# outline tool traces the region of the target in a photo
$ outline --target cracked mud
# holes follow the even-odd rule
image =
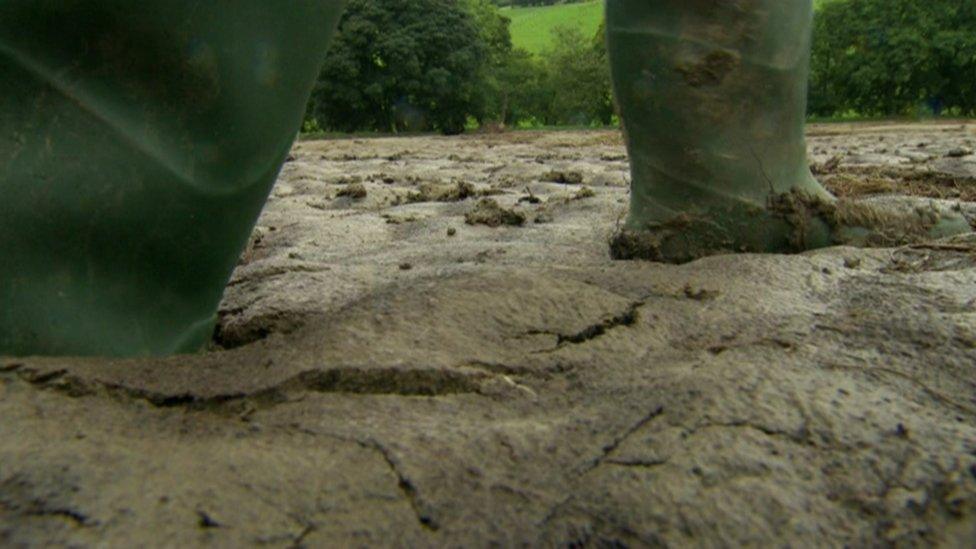
[[[0,359],[0,545],[141,546],[165,540],[174,546],[481,545],[685,546],[690,545],[969,546],[976,533],[976,240],[970,237],[899,248],[835,248],[794,256],[721,256],[679,266],[609,260],[607,242],[626,207],[627,165],[618,134],[569,132],[299,143],[226,294],[213,353],[159,360]],[[818,126],[811,128],[810,151],[818,172],[853,197],[900,190],[931,198],[968,198],[976,158],[947,154],[976,142],[976,126]],[[549,223],[466,225],[465,216],[486,196],[528,220],[545,215]],[[337,191],[358,183],[367,193],[355,200]],[[594,191],[586,200],[573,200],[579,183]],[[967,202],[962,211],[975,219],[976,207]],[[551,175],[573,174],[571,185]]]

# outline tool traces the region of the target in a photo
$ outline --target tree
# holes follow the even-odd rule
[[[589,125],[595,123],[610,125],[614,112],[610,80],[610,73],[604,37],[606,27],[602,26],[595,37],[588,39],[578,29],[561,27],[553,31],[555,38],[553,48],[544,55],[548,94],[550,98],[546,123],[557,124]]]
[[[461,4],[473,18],[479,31],[480,39],[484,42],[487,54],[479,79],[482,83],[479,87],[481,109],[477,121],[483,124],[489,121],[504,121],[508,108],[509,85],[506,76],[513,54],[513,46],[509,28],[511,21],[500,13],[497,6],[489,0],[462,0]]]
[[[972,93],[973,76],[976,72],[976,3],[957,0],[846,0],[826,3],[817,14],[814,33],[810,112],[822,115],[832,115],[852,109],[866,115],[893,115],[913,113],[920,105],[927,105],[937,114],[944,109],[957,109],[962,114],[972,114],[976,108],[976,94]]]
[[[547,93],[547,79],[543,64],[536,56],[521,48],[516,48],[507,57],[496,76],[498,83],[498,103],[500,107],[497,119],[508,125],[513,125],[523,121],[544,121],[548,107],[549,93]]]
[[[340,22],[337,36],[329,51],[310,105],[309,113],[323,129],[345,131],[368,130],[391,131],[436,129],[444,133],[458,133],[462,131],[469,116],[481,117],[485,97],[480,89],[489,57],[489,48],[474,16],[455,0],[351,0]]]

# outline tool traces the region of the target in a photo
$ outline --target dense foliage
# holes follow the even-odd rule
[[[337,35],[329,51],[309,108],[309,114],[322,129],[344,131],[367,130],[389,131],[437,129],[445,133],[457,133],[463,130],[469,115],[480,115],[483,98],[482,88],[489,56],[484,34],[472,13],[455,0],[350,0],[340,22]]]
[[[828,116],[854,111],[863,115],[898,115],[924,112],[969,115],[976,114],[976,0],[846,0],[825,3],[816,16],[810,103],[811,113]]]
[[[306,128],[333,131],[438,131],[457,134],[472,120],[482,125],[575,125],[610,124],[613,113],[603,29],[592,38],[570,28],[554,28],[554,48],[539,57],[512,46],[509,23],[492,0],[350,0],[309,105]]]
[[[557,29],[554,46],[544,57],[544,92],[548,100],[545,110],[538,110],[546,125],[568,124],[577,126],[597,124],[609,125],[614,114],[609,67],[605,38],[605,27],[601,26],[595,37],[587,37],[575,29]]]

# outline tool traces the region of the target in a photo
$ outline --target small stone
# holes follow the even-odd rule
[[[412,269],[413,267],[414,266],[410,263],[406,262],[399,264],[399,269],[403,271],[407,271]]]
[[[207,512],[200,510],[197,511],[198,519],[198,524],[200,528],[208,529],[221,527],[221,524],[215,520]]]
[[[457,234],[457,230],[453,227],[451,227],[447,229],[447,234],[449,237],[454,236]]]
[[[852,269],[856,269],[860,267],[862,263],[862,259],[855,257],[846,257],[844,260],[844,264],[846,268]]]
[[[973,150],[967,147],[960,147],[949,150],[945,157],[952,158],[960,158],[971,155],[973,154]]]

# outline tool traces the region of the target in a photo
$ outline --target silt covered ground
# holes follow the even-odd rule
[[[227,291],[212,352],[160,360],[0,359],[0,545],[197,545],[240,546],[574,544],[594,545],[970,545],[976,537],[976,238],[965,237],[901,248],[832,248],[794,256],[723,255],[680,266],[610,260],[607,242],[627,211],[628,160],[617,132],[516,133],[462,136],[309,141],[297,144]],[[810,159],[819,178],[840,195],[910,194],[922,200],[963,200],[962,210],[976,221],[976,125],[966,123],[811,126]]]

